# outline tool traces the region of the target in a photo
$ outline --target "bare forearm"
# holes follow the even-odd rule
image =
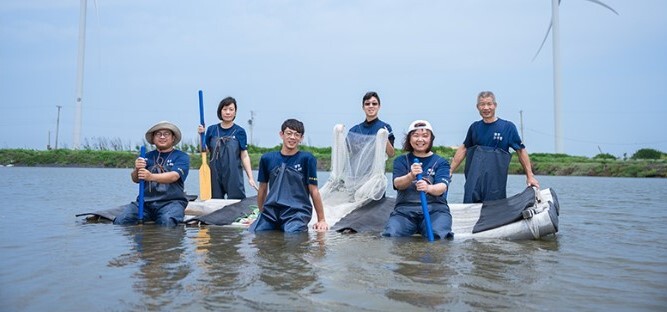
[[[386,146],[386,153],[388,157],[393,157],[395,154],[395,150],[394,148],[389,141],[387,141]]]
[[[325,217],[322,199],[320,194],[319,191],[316,186],[314,187],[310,187],[313,185],[309,185],[309,189],[315,210],[316,214],[317,214],[318,222],[325,221]]]
[[[404,190],[406,189],[415,181],[416,177],[410,172],[407,173],[407,174],[394,179],[393,184],[394,182],[394,187],[399,190]]]
[[[244,169],[244,170],[248,178],[252,180],[253,178],[252,172],[251,161],[248,153],[247,150],[245,150],[241,152],[242,167],[243,165]]]
[[[261,213],[262,210],[263,212],[263,206],[266,198],[267,192],[267,184],[265,183],[260,183],[257,196],[257,205]]]
[[[456,151],[456,152],[452,160],[450,168],[450,175],[455,172],[463,160],[466,154],[467,148],[463,145],[461,145]]]
[[[159,182],[157,183],[168,184],[173,183],[179,180],[180,176],[177,172],[171,171],[172,172],[156,173],[152,173],[144,180],[148,181]]]
[[[139,183],[138,171],[139,170],[135,169],[131,172],[131,178],[134,183]]]
[[[522,168],[523,168],[527,178],[533,178],[534,176],[532,169],[532,166],[530,162],[529,156],[526,150],[525,149],[521,149],[517,151],[517,152],[520,164],[521,164]]]
[[[526,183],[527,185],[539,188],[540,187],[539,182],[535,177],[532,170],[532,166],[527,152],[524,148],[516,152],[519,156],[519,160],[525,172],[526,176]]]
[[[436,183],[438,184],[430,185],[428,186],[426,192],[428,194],[434,196],[441,196],[447,189],[447,185],[444,183]]]

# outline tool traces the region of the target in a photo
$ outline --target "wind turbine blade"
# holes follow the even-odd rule
[[[537,51],[531,61],[531,62],[535,60],[541,51],[548,37],[550,32],[553,25],[553,19],[551,19],[546,33]],[[561,0],[558,0],[558,4],[560,7]]]
[[[546,42],[550,32],[553,24],[553,20],[551,20],[549,26],[545,35],[537,51],[531,61],[534,61],[537,57],[541,51],[541,50]],[[619,13],[611,7],[608,5],[598,0],[585,0],[596,4],[597,4],[606,8],[611,11],[617,15],[619,15]],[[561,0],[558,1],[558,2],[560,6]]]
[[[598,0],[585,0],[596,4],[597,4],[606,8],[611,11],[617,15],[619,15],[619,13],[613,9],[613,8],[606,4]]]
[[[533,57],[531,61],[531,62],[535,60],[541,51],[541,50],[546,42],[552,27],[553,21],[550,21],[547,31],[537,51]]]

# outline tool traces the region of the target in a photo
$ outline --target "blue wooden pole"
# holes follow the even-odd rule
[[[426,195],[424,191],[420,191],[420,196],[423,214],[424,214],[424,222],[425,222],[428,241],[434,241],[434,237],[432,229],[432,223],[431,225],[430,215],[427,202]],[[422,179],[422,174],[418,174],[417,177],[417,181],[423,180]],[[415,158],[413,163],[419,163],[419,159]]]
[[[143,224],[144,212],[144,188],[145,182],[142,178],[139,181],[139,186],[138,207],[138,215],[139,221],[142,225]],[[140,154],[142,158],[145,158],[146,154],[146,147],[142,145],[140,149]]]

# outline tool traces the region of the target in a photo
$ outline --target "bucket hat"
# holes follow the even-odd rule
[[[153,144],[154,132],[161,130],[170,130],[174,136],[173,146],[177,145],[181,139],[181,132],[177,126],[172,123],[168,121],[161,121],[153,126],[146,132],[145,137],[146,141],[150,144]]]

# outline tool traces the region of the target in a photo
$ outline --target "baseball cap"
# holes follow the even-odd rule
[[[430,130],[432,133],[433,131],[431,124],[428,121],[424,120],[416,120],[412,122],[409,127],[408,132],[410,132],[414,130],[425,129]]]

